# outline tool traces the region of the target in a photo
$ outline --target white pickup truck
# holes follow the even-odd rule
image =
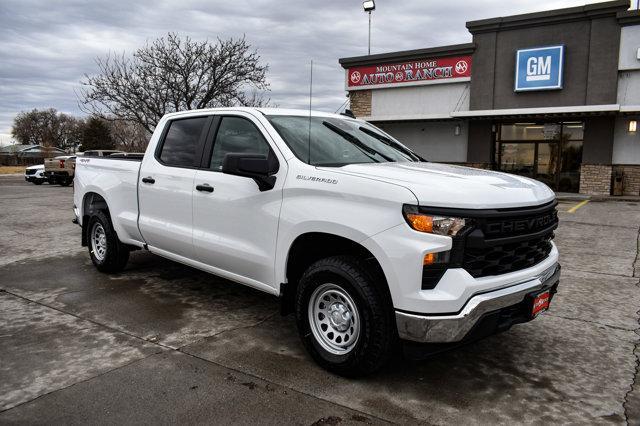
[[[78,158],[74,187],[75,221],[82,226],[82,244],[88,246],[92,261],[101,272],[116,273],[125,268],[131,250],[141,249],[280,297],[283,313],[294,312],[300,337],[311,356],[322,366],[341,375],[354,376],[370,373],[381,367],[400,344],[431,350],[441,350],[510,328],[513,324],[529,321],[548,307],[559,282],[558,252],[552,240],[558,223],[554,193],[544,184],[527,178],[489,171],[427,162],[385,132],[363,121],[342,115],[285,109],[228,108],[169,113],[159,122],[143,157]]]

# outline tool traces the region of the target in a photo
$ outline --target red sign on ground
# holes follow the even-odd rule
[[[444,80],[471,76],[471,70],[472,56],[465,56],[449,57],[434,59],[418,60],[398,63],[353,67],[348,69],[347,76],[347,87],[351,88],[372,86],[406,84],[410,83],[415,84],[437,80]]]

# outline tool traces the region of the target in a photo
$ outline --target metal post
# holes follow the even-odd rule
[[[371,11],[368,12],[369,17],[368,44],[368,55],[372,54],[371,53]],[[640,3],[640,0],[638,0],[639,1]]]

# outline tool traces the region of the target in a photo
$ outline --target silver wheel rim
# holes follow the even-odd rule
[[[355,346],[358,340],[360,332],[360,319],[356,304],[346,291],[337,285],[326,283],[316,288],[310,298],[308,308],[308,316],[311,330],[316,340],[324,349],[333,354],[342,355],[349,353]]]
[[[91,233],[91,241],[92,251],[97,260],[102,261],[105,259],[106,254],[107,250],[107,246],[106,235],[103,226],[99,223],[95,223],[92,228]]]

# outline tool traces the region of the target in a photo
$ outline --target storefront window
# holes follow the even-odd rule
[[[582,141],[584,137],[584,126],[582,122],[571,122],[567,123],[563,123],[563,127],[562,132],[563,136],[565,136],[565,140],[578,140]]]
[[[501,143],[500,170],[507,172],[526,176],[533,177],[534,167],[535,144],[531,143]]]
[[[500,133],[502,141],[544,140],[544,126],[536,123],[514,123],[516,124],[502,125]]]
[[[559,176],[558,190],[564,192],[578,192],[580,179],[580,169],[582,158],[583,140],[578,141],[567,141],[563,143],[563,148],[561,158],[561,170]]]
[[[577,192],[579,187],[580,169],[582,154],[583,122],[574,121],[561,123],[544,123],[530,122],[503,124],[499,125],[499,130],[496,136],[496,163],[501,171],[517,174],[538,179],[556,190],[568,192]]]
[[[555,179],[558,159],[558,143],[555,142],[551,143],[538,143],[537,162],[537,174],[536,178],[553,188],[556,186]]]

